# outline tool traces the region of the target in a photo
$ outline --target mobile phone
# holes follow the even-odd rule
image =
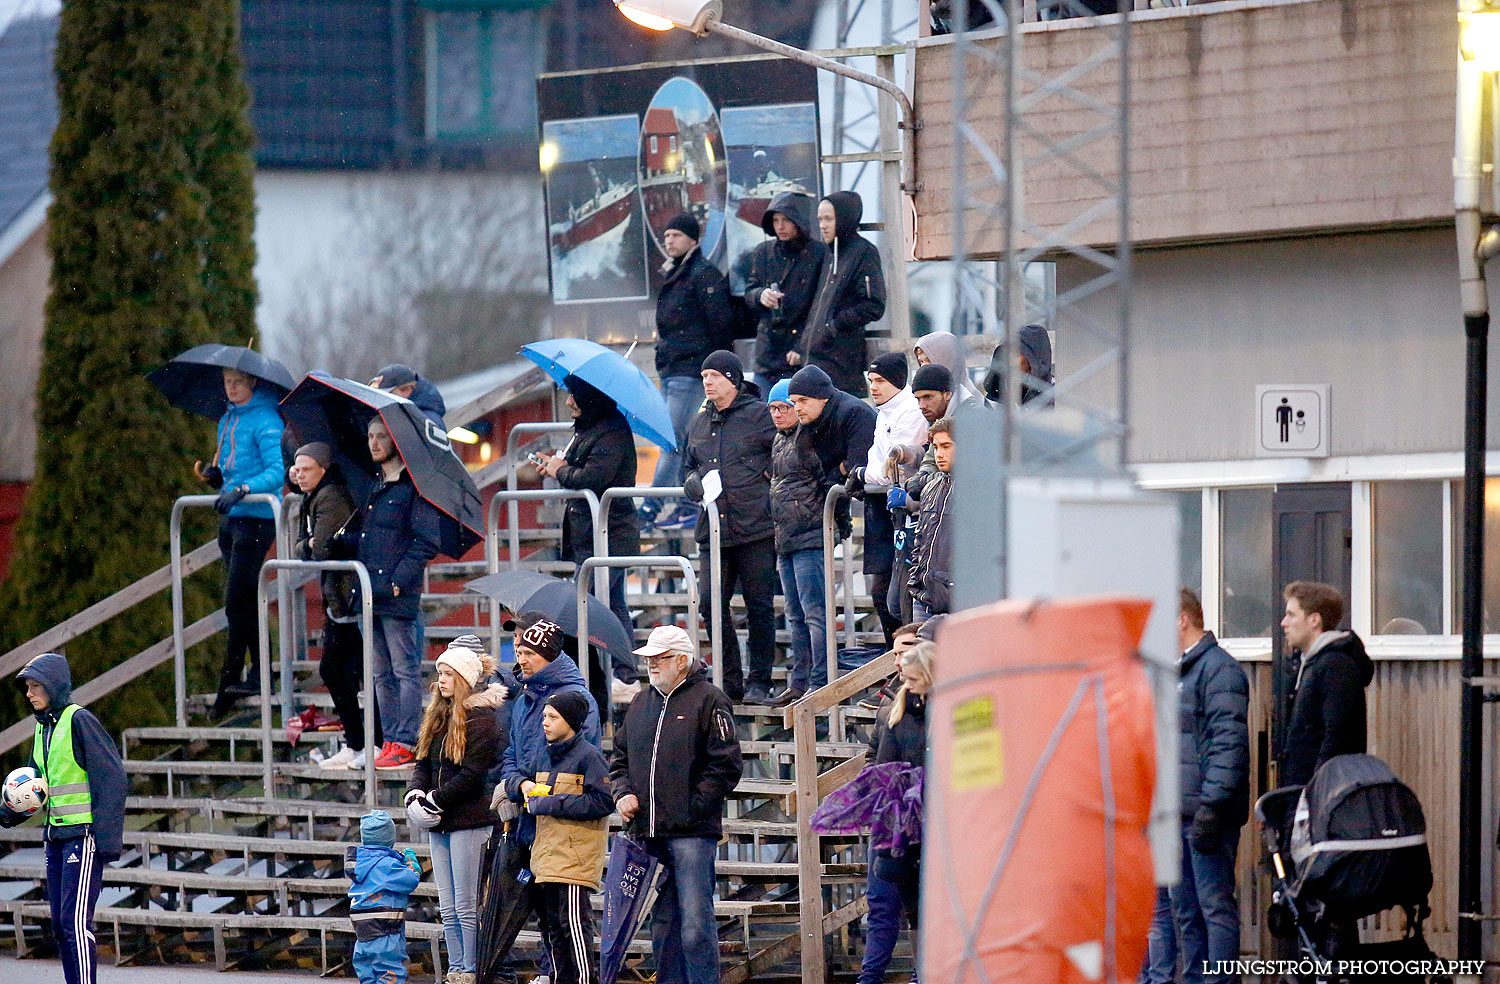
[[[529,460],[536,466],[540,468],[544,467],[548,461],[547,457],[536,452],[530,452],[528,455]]]

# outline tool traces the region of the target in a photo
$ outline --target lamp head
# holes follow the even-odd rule
[[[1460,13],[1460,44],[1464,59],[1476,62],[1482,71],[1491,72],[1500,71],[1500,8],[1483,7],[1472,11]]]
[[[616,5],[624,16],[636,23],[651,30],[666,31],[676,28],[683,28],[699,36],[707,34],[708,24],[719,20],[722,13],[722,0],[615,0]]]

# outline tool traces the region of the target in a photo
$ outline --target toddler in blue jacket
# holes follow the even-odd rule
[[[353,962],[360,984],[404,984],[407,980],[407,950],[404,925],[408,897],[420,882],[421,870],[417,857],[411,849],[401,852],[395,851],[396,830],[393,820],[385,811],[375,810],[361,818],[361,845],[347,847],[344,870],[350,879],[351,916],[356,934]]]

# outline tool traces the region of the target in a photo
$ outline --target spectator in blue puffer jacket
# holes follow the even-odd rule
[[[374,604],[373,673],[384,745],[376,761],[376,769],[388,770],[412,766],[423,707],[422,660],[422,629],[419,616],[425,567],[441,549],[440,515],[435,507],[420,496],[383,419],[377,414],[368,425],[368,448],[381,478],[362,507],[357,557],[369,571]]]
[[[270,385],[258,387],[256,378],[228,368],[222,373],[229,407],[218,422],[218,445],[213,465],[200,476],[219,492],[215,507],[220,515],[218,541],[226,572],[224,607],[227,621],[227,646],[212,717],[223,717],[238,698],[259,692],[259,674],[253,670],[259,659],[256,607],[258,575],[276,534],[270,504],[242,502],[246,495],[281,492],[285,476],[281,445],[283,424],[277,410],[278,396]],[[251,683],[241,681],[247,652],[252,657]]]

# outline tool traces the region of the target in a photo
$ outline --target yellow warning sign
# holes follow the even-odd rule
[[[963,792],[998,786],[1003,782],[1003,749],[1001,733],[995,725],[993,699],[989,697],[978,697],[963,702],[954,709],[954,737],[952,755],[952,787],[954,792]]]

